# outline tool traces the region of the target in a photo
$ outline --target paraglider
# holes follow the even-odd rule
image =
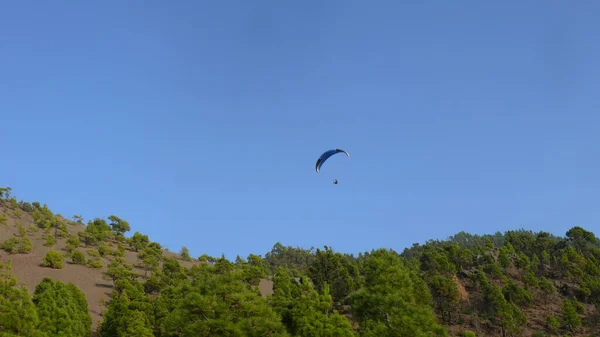
[[[349,153],[344,150],[336,148],[337,149],[332,149],[324,152],[321,155],[317,160],[315,167],[316,172],[319,173],[321,168],[321,167],[327,159],[336,154],[340,153],[344,153],[348,157],[350,156]],[[338,183],[337,179],[334,179],[333,184],[338,184]]]

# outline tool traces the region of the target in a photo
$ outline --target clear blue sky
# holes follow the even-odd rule
[[[87,220],[114,214],[129,221],[132,227],[176,252],[185,244],[195,257],[205,253],[232,258],[268,252],[274,243],[304,247],[329,245],[338,251],[355,253],[381,247],[400,249],[431,238],[444,238],[462,230],[481,234],[523,227],[562,235],[574,224],[599,232],[600,85],[598,1],[443,2],[403,1],[102,1],[4,2],[0,5],[0,124],[2,140],[1,186],[11,185],[18,198],[45,203],[62,215],[81,214]],[[320,152],[339,146],[352,155],[331,157],[318,175],[313,167]]]

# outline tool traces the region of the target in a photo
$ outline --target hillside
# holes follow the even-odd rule
[[[600,243],[594,234],[580,227],[573,227],[562,237],[522,230],[483,236],[460,233],[443,241],[430,241],[422,245],[416,244],[400,253],[383,249],[362,253],[356,256],[335,252],[329,247],[311,250],[277,244],[264,255],[253,255],[233,261],[204,255],[192,259],[185,248],[178,254],[169,252],[140,232],[126,236],[131,230],[129,222],[114,215],[85,221],[79,217],[63,217],[41,203],[18,201],[7,188],[0,190],[0,263],[11,266],[1,274],[0,305],[11,306],[20,314],[3,315],[0,308],[0,336],[55,336],[71,322],[87,322],[67,336],[97,335],[102,336],[482,336],[600,336]],[[60,301],[48,294],[60,291],[66,300]],[[74,284],[77,288],[66,288],[62,285]],[[80,289],[87,301],[81,301]],[[9,283],[12,276],[18,285]],[[18,292],[23,286],[28,293]]]

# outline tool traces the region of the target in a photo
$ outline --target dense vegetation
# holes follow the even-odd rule
[[[562,238],[545,232],[517,230],[480,236],[462,232],[445,240],[430,241],[422,245],[416,244],[400,253],[383,248],[355,255],[338,253],[326,246],[322,249],[291,247],[276,243],[269,253],[230,260],[205,254],[194,260],[184,246],[178,258],[164,256],[162,245],[137,232],[128,238],[124,235],[131,230],[128,222],[114,215],[89,221],[78,235],[70,235],[66,226],[83,225],[83,218],[76,216],[71,220],[52,213],[48,207],[39,203],[18,202],[9,188],[0,189],[0,226],[6,225],[6,219],[23,212],[31,215],[51,248],[58,239],[66,240],[65,251],[51,250],[39,262],[44,267],[61,269],[66,262],[102,268],[101,256],[109,258],[105,276],[113,283],[112,295],[97,332],[101,337],[294,336],[378,336],[600,336],[600,242],[592,232],[577,226],[570,228]],[[45,278],[31,295],[17,285],[9,265],[0,265],[0,337],[17,336],[91,336],[91,321],[85,296],[76,286]],[[0,243],[8,254],[21,254],[31,250],[31,241],[27,239],[27,230],[21,227],[18,234]],[[262,297],[257,288],[261,279],[272,279],[274,294]],[[139,275],[124,258],[126,250],[137,252]],[[92,248],[86,257],[81,248]],[[194,261],[186,268],[181,261]]]

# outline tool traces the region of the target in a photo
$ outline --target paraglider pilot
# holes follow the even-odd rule
[[[336,179],[334,179],[333,184],[338,184],[338,180]]]

